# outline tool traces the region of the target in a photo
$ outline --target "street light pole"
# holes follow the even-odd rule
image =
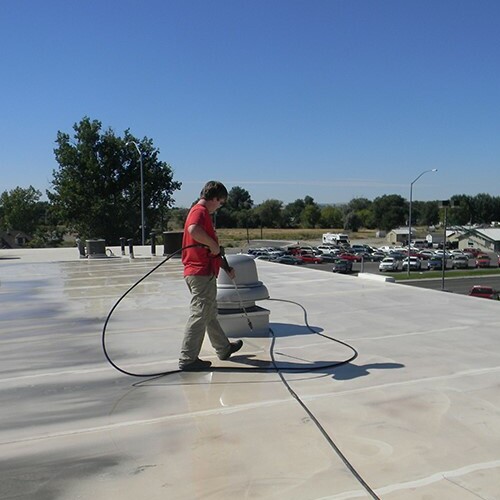
[[[443,244],[443,250],[442,267],[441,290],[444,291],[445,289],[445,272],[447,259],[446,254],[446,249],[447,245],[446,241],[447,221],[447,209],[450,204],[449,200],[440,202],[444,210],[444,221]]]
[[[437,169],[432,169],[426,170],[422,172],[411,182],[410,187],[409,210],[408,228],[409,226],[407,245],[408,243],[407,256],[407,276],[410,277],[410,255],[411,241],[412,207],[412,196],[413,184],[418,180],[425,174],[429,172],[436,172],[439,170]]]
[[[143,166],[142,153],[138,145],[135,141],[130,141],[126,143],[126,147],[127,146],[132,143],[135,147],[139,155],[140,169],[140,183],[141,205],[141,224],[142,242],[142,246],[146,245],[145,244],[145,231],[144,208],[144,187],[143,170]]]

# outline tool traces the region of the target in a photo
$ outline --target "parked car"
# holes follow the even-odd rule
[[[354,254],[346,252],[345,252],[338,255],[339,258],[351,261],[357,262],[361,262],[362,258],[361,256]]]
[[[374,251],[371,255],[371,260],[375,262],[379,262],[385,258],[386,256],[383,252],[379,251]]]
[[[401,265],[401,261],[392,257],[385,257],[379,264],[379,270],[380,272],[389,271],[397,271],[399,270]]]
[[[463,254],[462,255],[454,254],[452,261],[452,268],[455,269],[467,269],[469,266],[469,257]]]
[[[441,258],[444,254],[445,255],[447,259],[453,258],[452,257],[453,254],[450,251],[441,249],[438,249],[434,252],[436,256],[440,256]]]
[[[427,269],[430,270],[441,270],[443,265],[443,261],[442,257],[438,256],[434,256],[427,261]],[[445,259],[445,268],[449,268],[450,266],[451,259]]]
[[[323,262],[322,256],[318,256],[311,253],[303,253],[298,257],[305,263],[311,263],[318,264]]]
[[[470,254],[471,258],[475,258],[479,253],[480,255],[481,251],[479,249],[473,248],[467,248],[463,249],[464,254],[465,253]]]
[[[410,270],[420,270],[421,268],[421,261],[418,257],[414,257],[410,256],[409,263]],[[405,258],[402,263],[402,269],[407,271],[408,267],[408,258]]]
[[[469,291],[469,295],[472,296],[486,298],[496,300],[500,299],[498,291],[489,286],[478,285],[474,285]]]
[[[389,253],[390,257],[395,259],[401,261],[407,257],[407,253],[405,253],[402,251],[394,251]]]
[[[485,268],[490,267],[491,263],[491,258],[486,254],[478,254],[476,257],[475,263],[475,267],[478,268]]]
[[[347,260],[343,259],[337,259],[332,269],[333,272],[342,273],[348,273],[352,272],[352,265],[353,267],[352,261]]]
[[[334,253],[322,253],[321,256],[323,263],[330,262],[335,262],[339,259],[338,258]]]
[[[274,260],[275,257],[270,256],[272,255],[267,254],[263,254],[263,255],[252,256],[256,259],[254,260],[265,260],[267,261]]]
[[[427,260],[433,257],[434,256],[434,252],[430,250],[423,250],[418,253],[418,256],[420,259]]]
[[[323,244],[325,245],[320,245],[315,248],[323,253],[321,254],[334,254],[338,252],[338,248],[334,245],[330,244]]]
[[[353,253],[357,253],[366,252],[370,253],[370,248],[368,245],[362,244],[352,244],[351,246],[351,250]]]
[[[291,255],[284,255],[276,258],[271,261],[274,262],[291,265],[302,265],[305,263],[302,259],[295,257]]]

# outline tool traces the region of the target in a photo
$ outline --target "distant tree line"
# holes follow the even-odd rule
[[[181,183],[174,180],[173,171],[170,165],[159,160],[159,151],[148,138],[138,139],[127,130],[121,138],[111,129],[103,131],[99,121],[86,117],[74,125],[74,135],[58,132],[54,152],[58,167],[53,173],[51,188],[46,192],[48,201],[41,201],[42,193],[31,185],[27,188],[17,187],[0,195],[0,231],[21,231],[32,237],[31,247],[60,246],[66,233],[85,238],[104,238],[108,244],[117,244],[122,236],[139,241],[141,232],[140,200],[141,196],[141,169],[143,178],[142,189],[145,202],[146,234],[182,228],[188,209],[174,207],[173,193],[181,187]],[[255,206],[249,191],[235,185],[230,191],[227,202],[216,214],[216,226],[222,228],[318,228],[356,231],[362,228],[388,230],[408,224],[409,202],[398,194],[383,195],[372,200],[365,198],[355,198],[344,204],[319,205],[310,195],[287,204],[277,199],[269,199]],[[448,225],[459,225],[500,221],[500,198],[483,193],[473,196],[463,194],[452,196],[450,200],[455,207],[448,211]],[[438,201],[412,201],[412,226],[429,226],[438,224],[442,218]]]

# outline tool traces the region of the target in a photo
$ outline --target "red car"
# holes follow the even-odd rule
[[[465,248],[463,251],[464,253],[469,254],[471,258],[476,256],[481,253],[481,251],[475,248]]]
[[[490,287],[491,286],[474,285],[469,292],[469,295],[472,296],[486,298],[495,300],[499,300],[499,292]]]
[[[300,259],[305,263],[313,263],[318,264],[323,262],[323,259],[319,256],[314,255],[312,254],[304,253],[299,256]]]
[[[476,268],[483,268],[490,267],[491,263],[491,259],[488,255],[484,254],[480,254],[476,256],[475,264]]]
[[[341,259],[347,260],[353,262],[351,261],[357,262],[361,262],[363,256],[350,253],[341,253],[341,254],[337,256]]]

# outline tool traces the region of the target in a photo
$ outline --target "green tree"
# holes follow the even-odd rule
[[[362,227],[362,221],[360,217],[357,212],[349,212],[345,217],[344,225],[344,229],[356,232]]]
[[[422,204],[419,210],[419,217],[416,222],[417,224],[429,226],[437,224],[439,221],[439,205],[437,201],[428,201],[424,202],[421,202]]]
[[[331,205],[326,205],[321,210],[321,215],[319,223],[321,228],[330,228],[330,229],[343,227],[343,213],[341,209]]]
[[[450,225],[466,225],[475,222],[475,218],[473,202],[472,197],[464,194],[459,195],[454,195],[450,198],[451,204],[455,206],[453,209],[448,211],[448,220]]]
[[[248,191],[238,186],[235,186],[229,190],[227,202],[225,205],[227,208],[233,211],[248,210],[252,208],[254,204],[252,199]]]
[[[473,199],[473,203],[475,208],[476,218],[476,222],[483,223],[489,223],[495,219],[495,205],[494,198],[490,195],[486,193],[478,193]]]
[[[145,138],[139,141],[127,129],[122,138],[115,135],[112,129],[101,132],[101,122],[85,117],[75,125],[73,139],[69,134],[58,131],[57,136],[57,147],[54,151],[59,168],[53,172],[52,191],[47,192],[50,201],[54,206],[58,214],[71,230],[75,231],[85,238],[98,237],[106,239],[108,243],[118,243],[120,236],[133,237],[137,242],[141,233],[141,216],[140,203],[141,195],[140,166],[142,157],[145,216],[147,233],[165,219],[165,212],[174,202],[172,195],[174,191],[180,188],[181,184],[173,179],[173,172],[169,165],[158,158],[159,150],[154,147],[151,139]],[[132,141],[136,143],[141,153],[140,157]]]
[[[364,209],[358,210],[354,213],[359,217],[361,222],[361,226],[359,227],[363,227],[369,229],[375,229],[377,226],[372,209],[370,208],[366,208]]]
[[[314,228],[319,223],[321,216],[321,211],[319,207],[314,203],[309,203],[311,204],[307,204],[301,214],[300,221],[301,219],[301,226],[305,228]]]
[[[2,215],[2,224],[5,229],[12,229],[24,232],[29,235],[32,235],[37,227],[41,222],[45,212],[46,204],[39,201],[42,195],[41,192],[30,185],[27,189],[17,187],[10,191],[3,192],[0,196],[0,204]]]
[[[389,231],[404,224],[407,219],[408,211],[408,205],[405,199],[399,195],[395,194],[384,195],[373,200],[372,206],[374,217],[379,227],[384,230]]]
[[[351,199],[347,205],[346,204],[345,209],[346,213],[353,212],[358,212],[362,210],[370,209],[372,204],[372,201],[371,201],[366,198],[360,197],[362,198],[355,198]]]
[[[254,208],[255,213],[258,217],[259,220],[262,227],[273,228],[280,228],[282,223],[282,202],[278,200],[274,199],[269,199]]]
[[[302,213],[305,207],[304,199],[298,199],[293,202],[288,204],[284,207],[283,214],[283,221],[284,227],[288,227],[293,228],[299,227]]]
[[[249,212],[253,206],[253,201],[248,191],[238,186],[235,186],[229,191],[227,201],[224,206],[219,209],[217,213],[217,223],[218,227],[247,227],[248,219],[248,215],[239,216],[240,212]]]

